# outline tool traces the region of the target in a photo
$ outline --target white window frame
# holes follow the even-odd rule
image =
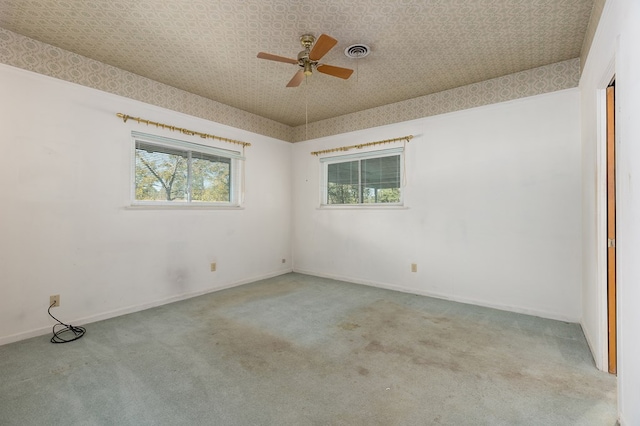
[[[245,157],[240,152],[229,150],[161,136],[132,131],[131,157],[132,161],[130,182],[131,186],[131,206],[136,207],[174,207],[197,208],[201,207],[210,208],[241,208],[243,200],[244,161]],[[179,151],[184,151],[188,158],[191,159],[191,153],[197,153],[208,154],[226,158],[230,160],[230,202],[206,202],[186,200],[182,201],[146,200],[136,200],[136,148],[137,142],[168,148]],[[191,169],[189,162],[189,174]]]
[[[401,183],[404,182],[404,148],[395,148],[335,156],[320,158],[321,167],[320,168],[321,173],[320,180],[320,208],[383,208],[388,207],[395,208],[404,206],[404,185]],[[370,159],[394,156],[400,156],[400,181],[399,185],[400,193],[400,198],[399,202],[393,203],[363,203],[361,199],[359,203],[347,204],[328,204],[328,169],[329,165],[339,163],[365,160]],[[358,185],[360,186],[361,173],[358,173],[359,177]]]

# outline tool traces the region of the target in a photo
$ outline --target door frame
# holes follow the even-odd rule
[[[597,349],[599,353],[597,368],[603,371],[608,371],[609,358],[608,337],[608,246],[607,195],[607,88],[615,78],[615,58],[611,58],[609,65],[604,73],[599,85],[600,89],[597,98],[598,115],[597,120],[597,132],[596,199],[596,245],[597,263],[596,267],[598,295],[599,344]]]
[[[607,255],[608,259],[607,270],[607,322],[608,328],[607,332],[608,358],[608,373],[617,374],[617,261],[616,244],[617,234],[616,227],[617,193],[616,164],[616,106],[615,99],[616,91],[615,80],[606,88],[607,99],[606,103],[607,115],[607,228]]]

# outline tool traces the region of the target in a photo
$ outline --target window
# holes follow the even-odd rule
[[[402,205],[401,181],[402,161],[403,148],[380,151],[324,158],[320,160],[323,164],[323,176],[322,205]]]
[[[198,144],[134,132],[132,132],[135,140],[133,198],[134,204],[169,205],[190,204],[232,206],[239,206],[239,172],[242,158],[238,152],[230,151]]]

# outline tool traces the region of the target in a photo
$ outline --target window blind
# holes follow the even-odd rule
[[[245,160],[245,158],[240,152],[198,144],[170,138],[134,131],[131,132],[133,138],[135,138],[137,142],[152,142],[156,144],[168,145],[170,147],[175,148],[179,147],[189,151],[197,151],[203,153],[235,159],[241,160]],[[142,141],[138,141],[139,138]]]

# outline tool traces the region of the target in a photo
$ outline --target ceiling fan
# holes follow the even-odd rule
[[[314,68],[319,72],[344,79],[348,79],[354,71],[351,69],[322,64],[318,62],[323,56],[337,44],[337,40],[325,34],[321,34],[316,41],[315,37],[309,33],[301,36],[300,41],[304,49],[298,55],[297,59],[288,58],[263,52],[258,52],[257,58],[300,65],[301,68],[288,83],[286,87],[296,87],[300,85],[304,79],[304,77],[312,74]]]

